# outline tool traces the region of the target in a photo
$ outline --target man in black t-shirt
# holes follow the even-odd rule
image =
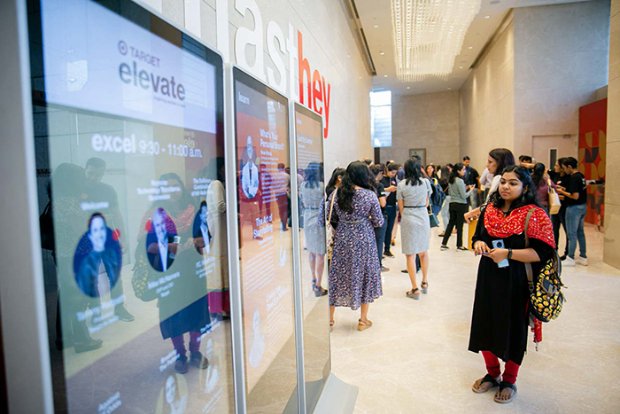
[[[384,240],[384,255],[388,257],[394,257],[390,250],[393,230],[397,211],[396,206],[396,198],[397,184],[396,175],[400,166],[395,163],[389,163],[386,169],[386,176],[381,181],[384,187],[384,190],[387,194],[385,210],[387,218],[387,223],[386,232]]]
[[[563,159],[562,167],[566,175],[569,179],[565,187],[558,187],[558,193],[565,197],[564,201],[566,204],[566,225],[568,236],[568,255],[563,264],[566,266],[573,266],[576,264],[587,266],[588,262],[586,252],[586,242],[584,228],[584,223],[586,212],[587,193],[585,176],[577,170],[577,160],[571,156]],[[580,256],[575,259],[575,254],[577,243],[579,244]]]
[[[480,176],[477,170],[470,166],[470,156],[463,156],[463,163],[465,166],[465,173],[463,177],[463,180],[466,186],[466,187],[473,186],[479,190],[475,191],[471,191],[469,198],[469,203],[472,208],[478,207],[479,202],[478,197],[478,193],[480,190],[480,184],[479,180]]]

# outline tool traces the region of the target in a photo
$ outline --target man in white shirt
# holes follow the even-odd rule
[[[169,235],[166,225],[168,217],[164,209],[159,208],[153,213],[152,220],[152,229],[147,236],[147,256],[150,263],[156,271],[164,272],[168,270],[174,260],[175,252],[169,242]]]
[[[258,169],[255,163],[255,153],[251,136],[247,136],[246,143],[246,153],[247,161],[243,167],[241,173],[241,180],[242,190],[245,196],[249,199],[251,199],[255,197],[259,187],[259,174]]]

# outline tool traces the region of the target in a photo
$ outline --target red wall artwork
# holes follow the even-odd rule
[[[588,192],[587,211],[585,221],[597,225],[599,229],[603,227],[604,209],[604,186],[605,180],[606,146],[607,104],[607,98],[586,105],[579,108],[579,171],[583,173],[587,180],[593,180],[597,182],[588,185]]]

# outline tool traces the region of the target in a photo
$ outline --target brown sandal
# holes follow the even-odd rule
[[[368,320],[364,321],[360,319],[358,321],[358,325],[357,330],[359,331],[363,331],[371,327],[372,325],[372,321]]]
[[[475,381],[472,387],[472,391],[476,393],[484,393],[488,391],[493,388],[500,386],[499,377],[494,379],[491,375],[487,374],[485,376]]]
[[[517,389],[516,385],[508,382],[502,381],[499,385],[499,389],[496,393],[493,400],[497,403],[504,404],[509,403],[515,398],[517,393]]]
[[[419,300],[420,298],[420,290],[417,288],[416,288],[406,292],[406,296],[415,300]]]

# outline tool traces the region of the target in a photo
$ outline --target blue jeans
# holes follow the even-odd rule
[[[383,215],[384,221],[383,225],[380,227],[376,227],[374,228],[376,239],[377,249],[379,260],[380,265],[382,264],[382,260],[384,244],[384,240],[386,233],[388,220],[386,215]]]
[[[447,228],[449,220],[449,206],[451,198],[448,194],[444,201],[444,203],[440,212],[444,231],[444,233]]]
[[[586,213],[586,204],[568,206],[566,210],[566,225],[568,240],[568,256],[574,258],[577,245],[577,241],[579,244],[580,256],[586,259],[586,240],[584,230],[584,221]]]

